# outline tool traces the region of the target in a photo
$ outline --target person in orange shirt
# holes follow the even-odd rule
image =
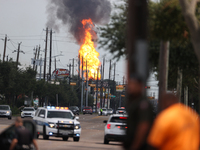
[[[179,103],[178,99],[175,95],[170,93],[171,94],[164,94],[161,99],[159,104],[161,109],[160,113],[155,120],[149,135],[147,141],[150,147],[148,148],[151,150],[199,150],[200,132],[199,122],[199,118],[198,114],[188,107],[183,104]]]

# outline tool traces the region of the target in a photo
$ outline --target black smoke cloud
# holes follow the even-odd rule
[[[71,34],[75,37],[78,43],[81,44],[81,40],[83,37],[84,33],[83,28],[81,22],[83,19],[87,19],[91,18],[94,24],[97,24],[102,25],[108,23],[109,21],[111,10],[111,3],[107,0],[50,0],[48,5],[47,8],[48,17],[47,26],[54,29],[54,30],[59,31],[60,25],[69,26],[69,30]]]

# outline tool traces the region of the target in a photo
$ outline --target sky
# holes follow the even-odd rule
[[[23,68],[27,67],[31,65],[31,60],[34,56],[34,48],[38,45],[42,46],[41,47],[40,57],[44,58],[45,40],[45,32],[47,19],[47,15],[46,8],[49,0],[0,0],[0,58],[2,59],[3,55],[5,34],[7,34],[9,40],[7,43],[6,57],[8,54],[8,58],[12,58],[16,62],[17,53],[12,52],[18,48],[18,43],[22,42],[20,49],[26,54],[20,53],[19,60]],[[52,56],[58,56],[55,58],[59,61],[56,62],[57,68],[68,68],[67,64],[72,63],[73,57],[76,61],[78,57],[78,51],[80,47],[76,42],[76,41],[73,37],[67,30],[68,26],[61,28],[59,33],[54,31],[53,35],[52,52]],[[119,82],[122,82],[123,77],[126,73],[126,65],[125,58],[121,58],[116,64],[116,75],[115,79]],[[105,78],[108,78],[109,61],[113,56],[103,49],[96,48],[100,55],[99,58],[102,63],[103,56],[106,56]],[[54,62],[52,62],[52,73],[54,69]],[[77,66],[75,69],[75,74],[77,74]],[[49,53],[47,53],[47,59],[49,59]],[[117,0],[110,0],[112,3]],[[111,78],[113,78],[113,69],[112,74]],[[48,46],[48,52],[49,50],[49,44]],[[49,63],[47,60],[47,66]],[[75,60],[75,66],[77,63]],[[48,72],[48,65],[47,70]]]

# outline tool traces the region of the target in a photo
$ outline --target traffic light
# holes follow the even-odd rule
[[[147,86],[144,88],[149,89],[150,89],[150,86]]]

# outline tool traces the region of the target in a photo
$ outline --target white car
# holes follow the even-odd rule
[[[21,117],[23,118],[26,117],[34,117],[35,113],[35,109],[32,107],[24,107],[21,113]]]
[[[45,107],[42,107],[38,108],[33,119],[35,121],[37,128],[37,137],[38,139],[39,135],[43,135],[43,139],[49,139],[49,136],[60,137],[62,137],[64,141],[67,141],[69,137],[72,137],[74,141],[79,141],[81,133],[81,128],[79,120],[78,122],[79,117],[75,117],[73,113],[67,108],[69,107],[51,107],[43,108]]]
[[[127,115],[118,114],[114,114],[109,117],[108,121],[105,120],[104,123],[106,123],[104,135],[104,144],[109,144],[109,141],[123,141],[124,138],[126,134],[127,124]]]
[[[125,107],[118,107],[117,111],[116,109],[116,114],[126,114],[126,111]]]

